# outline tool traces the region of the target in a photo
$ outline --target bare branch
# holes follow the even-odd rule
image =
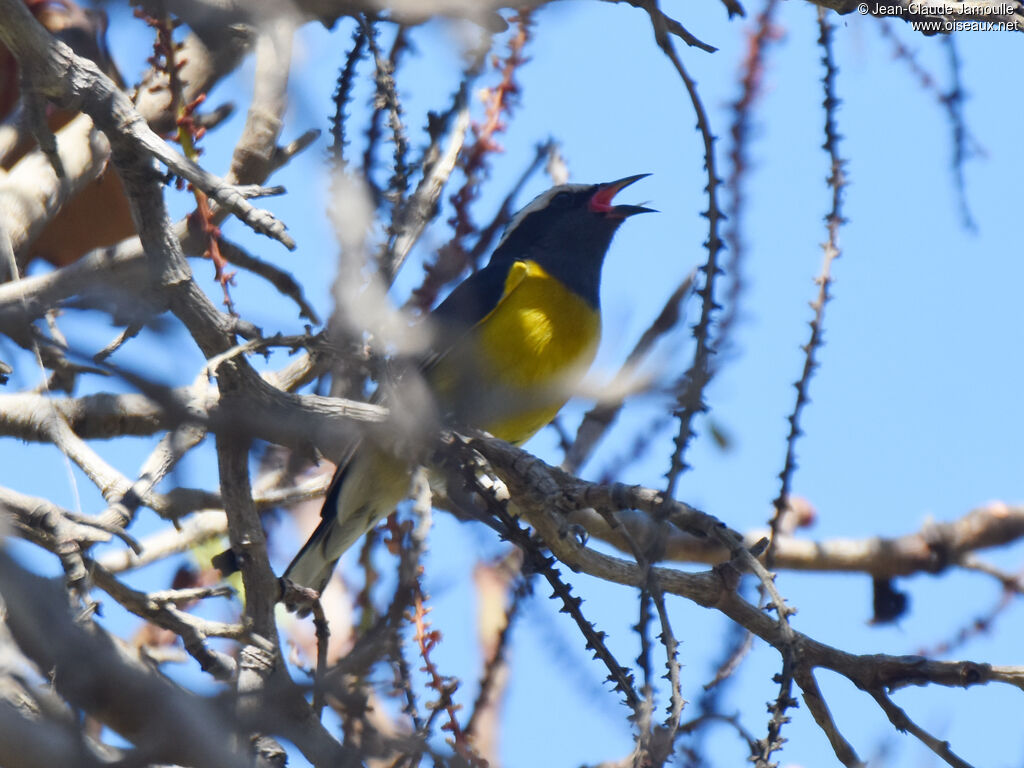
[[[894,704],[886,693],[881,690],[872,690],[871,694],[896,728],[901,732],[909,732],[922,742],[947,764],[956,768],[972,768],[971,765],[953,753],[948,742],[939,740],[912,721],[901,708]]]
[[[282,20],[261,33],[256,40],[256,68],[253,97],[248,110],[245,127],[233,154],[231,169],[226,179],[229,184],[258,184],[267,179],[272,170],[272,162],[283,123],[291,59],[293,28]]]
[[[295,248],[283,225],[267,212],[254,209],[236,189],[175,152],[151,130],[125,94],[90,61],[77,56],[65,45],[55,40],[33,19],[24,5],[16,0],[0,0],[0,39],[17,58],[24,74],[23,80],[40,94],[59,103],[80,107],[107,136],[108,140],[119,145],[126,152],[141,151],[163,163],[171,172],[186,179],[257,231],[278,240],[290,248]]]
[[[211,702],[182,690],[153,672],[137,659],[132,660],[116,642],[92,622],[80,627],[73,619],[59,587],[22,569],[6,552],[0,551],[0,590],[5,604],[7,623],[19,647],[40,669],[53,672],[52,680],[58,692],[72,703],[144,750],[150,761],[201,767],[244,768],[249,765],[248,758],[231,747],[233,740],[224,737],[235,730]],[[157,726],[160,722],[175,722],[175,730]]]
[[[823,697],[812,672],[800,668],[795,675],[795,679],[802,691],[804,701],[816,722],[828,738],[839,760],[848,768],[863,768],[867,764],[862,762],[853,748],[838,730]]]

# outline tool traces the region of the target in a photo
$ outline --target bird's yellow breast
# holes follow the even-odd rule
[[[520,261],[511,265],[501,300],[461,341],[434,378],[435,390],[446,407],[469,414],[465,421],[513,443],[523,442],[552,420],[571,395],[593,361],[600,339],[600,318],[597,310],[534,262]]]

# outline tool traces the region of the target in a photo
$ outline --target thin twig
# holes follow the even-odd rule
[[[882,689],[874,689],[869,692],[887,716],[895,728],[901,732],[909,732],[931,750],[946,763],[954,768],[972,768],[972,766],[954,753],[952,751],[948,742],[938,739],[919,726],[907,716],[905,711],[892,702],[888,695]]]
[[[366,42],[366,30],[362,24],[358,24],[353,34],[353,47],[346,56],[345,62],[338,77],[333,98],[335,110],[331,120],[331,143],[329,151],[336,172],[344,172],[346,168],[345,147],[350,143],[345,134],[345,125],[347,117],[345,111],[352,98],[352,90],[358,64],[362,58]]]
[[[795,678],[802,691],[804,701],[816,722],[828,738],[838,759],[848,768],[866,768],[867,764],[861,761],[853,747],[845,738],[838,729],[818,686],[812,671],[801,669],[796,672]]]
[[[434,262],[426,265],[423,283],[414,293],[416,305],[425,310],[431,306],[441,287],[464,271],[471,264],[464,240],[479,232],[471,210],[479,195],[479,187],[489,172],[489,160],[494,153],[500,151],[496,138],[506,128],[506,121],[517,101],[520,91],[516,78],[518,71],[528,60],[523,53],[531,38],[533,18],[529,10],[522,10],[513,20],[517,27],[516,33],[509,41],[506,55],[501,59],[495,58],[493,64],[500,74],[500,82],[483,93],[485,104],[485,118],[482,124],[472,124],[473,141],[463,149],[460,163],[465,179],[463,184],[451,197],[453,214],[449,221],[453,228],[452,238],[439,252]]]
[[[723,303],[724,311],[719,324],[717,344],[719,350],[724,356],[731,350],[734,327],[742,320],[741,303],[746,285],[745,275],[746,247],[743,231],[746,208],[746,183],[751,164],[749,155],[753,138],[751,129],[754,115],[754,108],[761,95],[766,56],[770,45],[781,37],[774,23],[775,13],[780,4],[778,0],[765,0],[764,5],[755,22],[753,30],[747,32],[747,50],[741,66],[740,94],[731,105],[732,121],[729,130],[729,169],[724,184],[729,202],[723,236],[728,251],[723,267],[729,279]]]
[[[830,297],[832,263],[840,256],[839,231],[843,221],[842,196],[846,186],[845,163],[839,153],[839,134],[836,122],[836,111],[840,103],[835,92],[835,82],[837,71],[832,48],[832,27],[824,9],[819,9],[819,43],[825,70],[822,80],[824,88],[825,140],[823,147],[829,156],[829,173],[827,183],[831,193],[831,207],[825,218],[827,229],[827,241],[823,244],[824,256],[821,271],[815,282],[818,286],[818,293],[811,305],[814,315],[810,325],[810,338],[803,347],[804,362],[800,379],[794,384],[797,394],[793,409],[788,417],[789,426],[783,467],[778,476],[781,482],[779,494],[773,501],[774,513],[770,522],[772,542],[777,537],[782,516],[788,504],[793,473],[796,467],[795,448],[800,434],[800,415],[809,398],[808,392],[811,378],[818,365],[816,356],[823,343],[825,309]],[[772,568],[773,558],[772,547],[769,543],[768,564]]]
[[[684,457],[686,448],[694,434],[692,425],[696,416],[707,411],[708,407],[704,400],[704,392],[713,374],[711,360],[715,352],[712,337],[713,314],[720,308],[715,299],[716,278],[722,273],[717,260],[723,244],[719,232],[723,215],[718,200],[718,188],[722,181],[718,178],[714,147],[715,138],[711,130],[708,116],[693,80],[679,58],[665,21],[653,0],[645,0],[643,6],[649,13],[658,46],[674,66],[689,95],[704,147],[704,163],[708,181],[705,188],[708,198],[708,208],[702,214],[708,221],[708,237],[704,244],[708,252],[708,258],[700,269],[704,279],[698,291],[701,301],[701,314],[693,329],[696,344],[692,363],[677,386],[678,394],[674,414],[680,422],[666,478],[666,494],[673,497],[679,476],[687,467]]]
[[[967,131],[965,125],[963,105],[965,98],[961,77],[962,69],[957,49],[957,43],[953,35],[947,35],[942,39],[948,55],[949,62],[951,86],[950,90],[942,99],[948,110],[952,128],[953,154],[951,163],[958,199],[958,208],[963,226],[969,231],[977,232],[977,224],[971,212],[966,192],[965,163],[969,156],[967,150]]]
[[[658,316],[644,332],[607,388],[615,397],[600,401],[585,414],[567,451],[562,467],[565,471],[575,474],[582,467],[611,426],[624,406],[626,396],[630,390],[630,383],[658,340],[678,326],[684,317],[683,304],[692,287],[695,275],[692,271],[681,282],[669,297]],[[647,437],[652,433],[646,429],[643,434]]]

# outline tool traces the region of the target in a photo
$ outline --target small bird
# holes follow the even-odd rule
[[[653,210],[644,206],[613,204],[616,193],[649,174],[641,174],[602,184],[565,184],[548,189],[512,217],[487,266],[461,282],[429,316],[436,332],[432,353],[422,362],[421,371],[444,424],[477,428],[516,445],[523,443],[554,418],[591,365],[597,350],[601,331],[599,289],[603,262],[615,232],[627,217]],[[282,578],[322,593],[340,556],[358,539],[392,511],[408,492],[410,469],[406,462],[364,442],[337,470],[323,505],[319,526],[286,569]]]

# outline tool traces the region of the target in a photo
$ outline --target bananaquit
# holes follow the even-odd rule
[[[522,444],[555,417],[593,361],[600,338],[599,286],[603,261],[615,232],[627,217],[652,210],[642,206],[614,204],[612,199],[620,190],[647,175],[641,174],[602,184],[564,184],[547,190],[512,217],[487,266],[464,280],[430,315],[437,333],[434,348],[420,368],[445,424],[475,427],[514,444]],[[285,571],[284,578],[322,593],[339,558],[355,541],[393,511],[409,490],[410,467],[403,461],[365,443],[336,472],[321,511],[322,521]]]

